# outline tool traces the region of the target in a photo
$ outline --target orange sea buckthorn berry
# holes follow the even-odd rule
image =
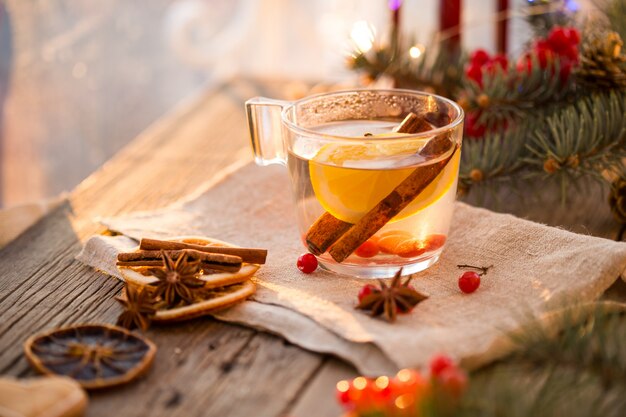
[[[402,236],[392,235],[381,237],[378,243],[379,250],[384,253],[389,254],[395,254],[396,247],[401,243],[407,239]]]
[[[447,238],[446,235],[440,234],[432,234],[427,236],[426,241],[426,251],[434,251],[440,249],[445,243]]]
[[[377,255],[380,251],[377,242],[378,239],[369,239],[358,247],[355,251],[355,255],[364,258],[371,258]]]
[[[427,248],[425,243],[417,239],[411,238],[404,241],[397,245],[395,249],[395,254],[401,257],[407,258],[411,258],[416,257],[426,252]]]

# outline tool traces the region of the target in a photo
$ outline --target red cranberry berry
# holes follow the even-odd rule
[[[571,42],[569,38],[569,30],[559,27],[553,28],[548,36],[547,41],[552,49],[555,51],[563,51],[571,45]]]
[[[577,46],[573,45],[571,45],[563,51],[563,55],[570,59],[570,60],[574,62],[578,62],[579,56],[579,52]]]
[[[485,64],[490,60],[490,56],[489,55],[485,50],[481,49],[477,49],[471,54],[470,58],[470,62],[479,66],[481,66]]]
[[[317,259],[312,253],[307,253],[300,256],[297,261],[297,265],[298,269],[304,273],[308,274],[314,272],[318,265]]]
[[[540,67],[543,69],[547,68],[549,63],[554,59],[554,53],[547,41],[540,40],[536,43],[535,47],[535,51]]]
[[[480,285],[481,277],[477,272],[473,271],[465,271],[461,276],[458,281],[458,285],[461,291],[468,294],[473,292],[477,290]]]
[[[441,373],[449,368],[455,368],[456,366],[455,362],[448,356],[443,354],[438,354],[431,359],[430,364],[430,374],[434,377],[438,377]]]
[[[567,36],[569,40],[572,45],[577,45],[579,44],[581,39],[579,31],[575,28],[570,28],[566,29]]]
[[[466,76],[470,79],[474,80],[478,85],[482,87],[482,66],[474,63],[473,63],[469,65],[469,66],[466,70]]]
[[[478,120],[480,116],[480,112],[467,112],[465,119],[465,134],[470,137],[482,137],[486,132],[486,128],[485,124],[479,123]]]
[[[367,284],[360,289],[358,294],[358,298],[359,302],[361,302],[363,298],[379,290],[372,284]]]

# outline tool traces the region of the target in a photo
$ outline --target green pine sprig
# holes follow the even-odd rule
[[[571,309],[551,325],[537,323],[527,326],[524,331],[511,337],[518,351],[506,360],[472,375],[470,389],[456,415],[462,417],[479,416],[483,417],[512,416],[554,417],[558,416],[579,417],[620,417],[626,408],[626,318],[624,314],[624,305],[600,304],[583,320],[575,309]],[[554,331],[555,327],[563,329],[560,333]]]
[[[395,86],[399,88],[409,88],[429,91],[449,97],[454,96],[461,86],[464,65],[467,57],[456,50],[445,48],[426,48],[418,58],[411,58],[408,52],[411,46],[415,45],[414,41],[405,41],[399,40],[398,50],[390,46],[375,46],[372,50],[365,52],[355,51],[347,63],[349,68],[367,76],[373,80],[382,75],[388,76],[394,79]]]
[[[606,171],[621,171],[626,152],[626,92],[610,91],[581,97],[570,104],[562,106],[549,117],[528,118],[504,131],[494,131],[487,133],[485,137],[478,139],[465,139],[460,174],[461,187],[466,190],[477,184],[493,186],[503,182],[510,182],[511,177],[518,176],[523,179],[557,177],[562,185],[563,194],[567,195],[567,184],[575,183],[574,179],[589,177],[604,181],[607,177],[603,175]]]
[[[485,126],[489,129],[494,127],[503,126],[503,122],[517,121],[530,117],[546,117],[546,109],[552,111],[551,107],[571,100],[575,95],[575,87],[571,81],[562,79],[559,75],[560,71],[560,65],[558,60],[553,60],[545,68],[541,68],[536,55],[530,55],[531,65],[530,71],[525,68],[518,70],[514,64],[505,71],[499,68],[492,75],[484,74],[483,87],[479,86],[474,80],[468,79],[463,80],[463,88],[460,94],[464,109],[469,112],[480,112],[478,123]]]

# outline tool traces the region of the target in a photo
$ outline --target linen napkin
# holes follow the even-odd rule
[[[125,237],[107,238],[95,237],[88,241],[77,259],[115,276],[115,256],[123,240],[128,247],[137,244],[128,238],[205,235],[243,246],[269,248],[268,260],[255,277],[258,288],[253,300],[216,317],[270,330],[307,349],[334,354],[351,362],[363,373],[387,373],[397,368],[422,366],[436,353],[444,351],[470,368],[478,367],[509,352],[506,333],[520,329],[526,321],[541,318],[544,314],[574,302],[584,303],[597,299],[619,276],[626,274],[626,244],[573,233],[456,202],[453,223],[446,247],[438,263],[426,271],[416,274],[412,285],[431,297],[415,308],[411,314],[399,316],[397,321],[391,324],[354,309],[359,289],[369,281],[318,271],[311,275],[304,275],[295,268],[295,260],[304,250],[299,239],[287,174],[281,167],[259,167],[247,165],[193,199],[165,209],[100,220],[110,229],[122,233]],[[457,286],[458,264],[493,265],[477,292],[469,295],[460,292]]]

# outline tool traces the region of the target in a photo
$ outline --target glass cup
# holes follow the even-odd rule
[[[288,166],[302,242],[307,249],[316,255],[321,266],[333,272],[364,278],[381,278],[393,276],[401,266],[405,275],[426,269],[437,261],[445,244],[452,216],[457,186],[463,125],[463,110],[451,100],[431,94],[407,90],[374,90],[358,89],[311,96],[295,102],[287,102],[258,97],[245,102],[255,160],[258,165],[280,164]],[[398,133],[397,129],[411,113],[418,126],[417,133]]]

